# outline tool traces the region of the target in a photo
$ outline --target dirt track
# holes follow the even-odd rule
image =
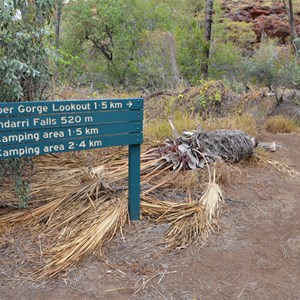
[[[289,177],[270,167],[246,166],[242,164],[238,182],[224,191],[227,199],[219,220],[220,231],[212,234],[206,242],[199,241],[181,252],[165,252],[159,242],[167,226],[150,224],[144,221],[134,223],[126,228],[123,237],[116,237],[106,248],[105,256],[106,264],[97,259],[96,255],[82,265],[71,271],[65,277],[49,282],[33,282],[20,278],[11,277],[6,270],[15,263],[0,258],[0,299],[75,299],[205,299],[237,299],[242,300],[251,299],[255,300],[264,299],[300,299],[300,181],[299,177]],[[272,158],[285,162],[300,172],[300,134],[295,134],[269,136],[270,142],[274,139],[284,145],[276,153],[272,154]]]

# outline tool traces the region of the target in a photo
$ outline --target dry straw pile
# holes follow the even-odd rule
[[[121,151],[112,155],[102,156],[102,164],[94,167],[86,167],[86,157],[78,157],[70,155],[62,155],[58,157],[46,156],[35,158],[35,173],[32,179],[30,208],[23,210],[5,210],[0,217],[0,231],[4,233],[20,226],[37,234],[39,242],[39,253],[29,251],[26,255],[30,256],[29,260],[33,262],[34,270],[32,276],[39,279],[54,276],[80,262],[96,250],[101,253],[104,244],[118,232],[122,232],[123,226],[128,223],[127,198],[127,159]],[[204,194],[205,202],[193,201],[180,203],[159,200],[155,193],[170,183],[179,171],[172,171],[172,165],[167,164],[163,158],[155,158],[145,149],[142,155],[141,173],[142,197],[141,208],[143,217],[158,223],[170,223],[170,228],[166,233],[165,242],[168,247],[182,248],[188,246],[198,235],[205,237],[213,225],[213,212],[206,205],[209,200],[208,193]],[[2,206],[5,202],[9,208],[9,201],[15,202],[14,195],[6,192],[1,194]],[[212,197],[213,201],[219,202],[223,199],[217,187],[215,197]],[[214,186],[209,189],[209,196],[217,186],[213,177],[212,179]],[[96,159],[97,150],[90,154]],[[218,204],[213,203],[212,207],[217,208]]]
[[[43,156],[35,158],[35,169],[31,185],[31,199],[28,209],[20,210],[11,209],[11,203],[15,204],[16,200],[11,189],[3,189],[0,193],[0,204],[9,208],[0,211],[0,235],[20,226],[33,233],[33,243],[37,244],[39,251],[28,251],[26,255],[32,266],[32,272],[31,276],[37,279],[49,278],[69,269],[77,264],[96,251],[101,254],[104,244],[112,238],[117,233],[122,233],[123,226],[129,223],[127,207],[127,176],[128,162],[126,154],[121,148],[116,148],[112,153],[107,150],[97,150],[89,152],[66,154],[55,156]],[[220,188],[216,181],[215,163],[217,155],[215,147],[207,140],[208,147],[204,150],[205,138],[214,138],[225,142],[220,147],[226,157],[230,157],[233,162],[237,160],[228,153],[235,153],[235,147],[241,148],[246,147],[244,158],[253,153],[251,138],[238,132],[235,139],[234,132],[229,133],[234,142],[230,144],[229,139],[220,137],[220,131],[210,134],[197,131],[184,138],[178,136],[174,141],[170,140],[160,147],[149,148],[143,147],[141,159],[141,206],[142,218],[158,223],[167,223],[171,225],[165,234],[165,240],[166,248],[185,248],[198,237],[205,237],[214,228],[220,205],[224,199]],[[201,190],[195,187],[198,198],[188,197],[187,201],[167,201],[158,197],[165,187],[171,187],[175,189],[176,178],[187,168],[194,169],[195,165],[206,168],[202,170],[197,168],[197,172],[205,172],[206,189]],[[198,145],[200,137],[202,142]]]

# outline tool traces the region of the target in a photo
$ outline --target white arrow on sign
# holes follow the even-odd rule
[[[125,105],[129,106],[129,108],[134,104],[130,101]]]

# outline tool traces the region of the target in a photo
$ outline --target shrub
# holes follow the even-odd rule
[[[251,23],[241,22],[229,21],[226,19],[223,26],[225,33],[223,36],[223,41],[226,42],[230,42],[241,49],[252,49],[252,45],[256,40],[256,36],[253,30],[253,26]]]
[[[282,100],[282,93],[280,94],[283,88],[294,87],[299,75],[299,67],[292,54],[287,51],[280,51],[280,48],[276,46],[276,40],[266,39],[261,43],[259,48],[254,52],[253,56],[244,60],[243,68],[244,79],[246,82],[250,82],[256,85],[268,87],[270,91],[274,92],[278,105]]]
[[[208,131],[221,129],[236,130],[241,130],[255,137],[259,137],[257,128],[257,124],[255,120],[252,116],[246,114],[240,115],[233,115],[226,117],[222,118],[216,117],[210,117],[205,120],[197,114],[191,114],[187,112],[184,112],[177,110],[172,115],[175,126],[179,133],[181,135],[184,130],[195,130],[200,125],[204,130]],[[167,119],[160,118],[154,121],[146,122],[144,132],[145,136],[145,140],[151,143],[161,143],[164,139],[172,137],[172,130],[170,125]]]
[[[49,84],[49,80],[51,76],[49,65],[49,61],[53,58],[54,53],[49,46],[49,35],[46,29],[46,21],[49,20],[54,7],[55,0],[39,1],[30,1],[2,0],[0,3],[0,101],[34,101],[42,98]],[[6,160],[0,160],[0,167],[1,171],[0,176],[5,176],[9,175],[14,179],[16,192],[19,199],[21,207],[25,207],[29,196],[29,179],[27,175],[31,165],[31,160],[27,158],[17,158]]]
[[[136,73],[137,78],[136,82],[138,85],[147,89],[154,90],[158,88],[163,89],[176,89],[180,82],[179,70],[177,65],[176,52],[176,42],[171,32],[155,31],[156,32],[150,33],[146,36],[142,46],[139,51],[140,58],[136,65]]]
[[[250,115],[246,114],[234,114],[236,115],[231,115],[223,118],[219,118],[213,117],[207,119],[203,124],[203,128],[206,130],[216,130],[220,129],[237,130],[241,130],[253,136],[258,137],[258,133],[256,120]]]
[[[192,84],[197,84],[197,82],[201,76],[201,72],[203,62],[206,59],[204,53],[205,46],[205,42],[203,36],[203,32],[202,28],[198,28],[196,22],[192,23],[192,18],[187,21],[188,26],[184,26],[176,31],[176,37],[178,53],[177,56],[179,66],[182,77]]]
[[[36,99],[41,97],[48,86],[50,73],[48,61],[53,57],[53,53],[47,43],[48,33],[45,29],[44,24],[54,8],[54,0],[49,0],[42,4],[37,1],[32,1],[26,4],[27,1],[7,1],[0,3],[0,94],[2,101],[27,101]]]
[[[282,115],[276,115],[278,116],[273,116],[268,119],[265,123],[264,126],[265,130],[271,133],[290,133],[299,131],[299,126],[296,121],[290,119]]]
[[[160,143],[167,138],[173,137],[172,130],[167,118],[165,119],[160,118],[160,119],[152,121],[146,122],[144,132],[146,141],[150,141],[150,143]],[[197,115],[192,115],[186,112],[184,112],[177,110],[172,115],[175,126],[180,135],[185,130],[193,130],[197,128],[197,126],[201,124],[201,118]]]
[[[209,77],[215,79],[219,79],[223,80],[225,78],[231,80],[233,80],[239,76],[239,72],[240,66],[242,59],[242,53],[241,49],[236,46],[231,42],[216,42],[211,48],[211,56],[209,64]]]

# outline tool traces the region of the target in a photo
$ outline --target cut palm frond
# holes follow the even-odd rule
[[[284,163],[271,159],[265,157],[257,154],[255,157],[258,161],[266,165],[272,166],[273,167],[278,171],[289,176],[294,177],[300,176],[300,172],[299,172],[293,168]]]
[[[45,231],[46,235],[52,231],[61,233],[57,242],[43,254],[43,259],[46,260],[46,265],[35,272],[34,277],[38,279],[53,277],[63,270],[67,270],[87,258],[92,253],[97,250],[101,253],[104,243],[110,240],[124,225],[128,221],[127,212],[127,201],[124,199],[105,199],[98,198],[99,202],[94,207],[90,205],[86,210],[81,209],[80,216],[73,217],[73,220],[65,221],[62,225],[55,222],[56,226]],[[71,222],[71,228],[67,225]]]
[[[213,173],[209,172],[209,177],[210,177],[207,189],[201,198],[199,202],[204,206],[206,211],[208,215],[208,220],[211,222],[218,212],[220,203],[224,202],[224,198],[220,187],[216,182],[216,173],[215,168],[214,166]]]
[[[0,216],[0,230],[8,230],[20,224],[32,232],[38,232],[41,251],[38,258],[36,253],[28,253],[30,261],[36,261],[34,277],[40,279],[55,276],[62,271],[65,271],[79,263],[96,250],[101,253],[104,244],[118,232],[122,231],[122,227],[128,222],[127,199],[128,159],[118,151],[118,156],[110,160],[105,156],[102,162],[86,167],[85,158],[75,157],[69,155],[56,157],[48,156],[37,159],[36,170],[31,190],[32,195],[41,202],[37,207],[16,211]],[[166,233],[164,242],[168,247],[185,248],[199,236],[205,237],[212,226],[212,220],[218,208],[219,198],[214,197],[214,190],[220,197],[221,193],[216,187],[215,178],[209,175],[210,181],[201,203],[194,201],[180,203],[158,200],[155,193],[165,185],[172,182],[184,165],[183,161],[172,171],[174,164],[167,161],[165,157],[153,157],[153,151],[143,149],[141,157],[141,176],[142,192],[141,211],[143,217],[158,223],[167,223],[171,226]],[[205,161],[202,152],[197,154]],[[37,178],[43,178],[42,182]]]
[[[209,223],[205,207],[194,201],[187,203],[179,203],[166,201],[162,201],[149,197],[144,197],[141,206],[143,216],[144,216],[158,223],[170,223],[170,227],[165,234],[164,242],[167,246],[167,248],[175,248],[180,249],[185,248],[193,242],[198,236],[204,237],[206,236],[209,228]]]
[[[206,237],[213,224],[213,220],[217,215],[221,204],[224,200],[220,186],[216,183],[215,168],[214,169],[212,175],[208,165],[209,175],[210,179],[207,188],[199,202],[194,201],[183,203],[179,203],[166,201],[162,201],[149,197],[144,196],[141,207],[143,216],[147,217],[153,220],[157,223],[170,223],[170,227],[165,236],[165,242],[168,248],[175,248],[180,249],[185,248],[193,242],[198,237]]]

